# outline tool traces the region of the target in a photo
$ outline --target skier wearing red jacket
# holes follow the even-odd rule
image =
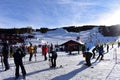
[[[46,56],[48,52],[48,46],[47,45],[43,45],[42,48],[42,54],[44,57],[45,62],[47,60],[47,56]]]

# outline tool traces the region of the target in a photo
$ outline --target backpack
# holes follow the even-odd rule
[[[18,48],[16,52],[22,57],[26,57],[24,56],[26,55],[23,50],[19,48],[19,50]]]

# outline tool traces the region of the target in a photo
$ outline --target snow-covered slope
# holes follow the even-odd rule
[[[112,42],[118,39],[118,37],[105,37],[98,32],[98,27],[96,27],[90,30],[83,31],[79,33],[68,32],[61,28],[56,29],[56,30],[46,32],[48,33],[43,34],[38,32],[34,33],[36,38],[39,39],[38,44],[41,44],[41,42],[43,42],[46,44],[51,44],[51,43],[55,44],[59,44],[58,45],[63,43],[69,40],[76,40],[78,36],[79,38],[80,36],[80,40],[85,43],[87,44],[85,45],[89,48],[91,48],[97,44]],[[40,43],[40,39],[41,41]]]

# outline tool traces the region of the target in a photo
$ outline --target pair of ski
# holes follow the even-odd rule
[[[63,66],[61,65],[53,68],[52,65],[51,58],[50,56],[48,60],[50,69],[54,69],[63,68]]]

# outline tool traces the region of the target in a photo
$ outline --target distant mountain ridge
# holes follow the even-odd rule
[[[120,34],[120,25],[105,26],[101,25],[100,26],[92,25],[85,25],[83,26],[75,26],[61,27],[63,29],[67,31],[67,32],[71,32],[80,33],[78,32],[89,30],[94,28],[95,27],[100,27],[98,28],[100,33],[104,36],[119,36]],[[47,33],[49,31],[57,30],[57,28],[51,29],[43,27],[44,28],[36,29],[32,29],[32,26],[31,28],[29,27],[27,28],[18,28],[20,29],[16,28],[7,29],[1,28],[0,30],[0,34],[19,34],[30,33],[34,31],[43,33]]]
[[[112,37],[116,36],[120,36],[120,25],[114,25],[112,26],[105,26],[99,27],[99,31],[102,35],[107,36],[114,36]]]
[[[103,25],[97,26],[97,25],[84,25],[84,26],[68,26],[68,27],[61,27],[66,30],[67,32],[75,32],[75,33],[78,33],[82,31],[86,31],[87,30],[93,29],[94,27],[99,27],[98,29],[99,29],[99,31],[103,36],[120,36],[120,25],[104,26]],[[44,29],[42,28],[42,30],[40,29],[36,31],[45,32],[46,33],[47,31],[53,31],[53,30],[56,30],[57,28],[54,28],[54,29],[47,29],[47,31],[44,31],[44,30],[46,30],[46,28],[45,28]],[[43,31],[42,30],[43,30]]]

